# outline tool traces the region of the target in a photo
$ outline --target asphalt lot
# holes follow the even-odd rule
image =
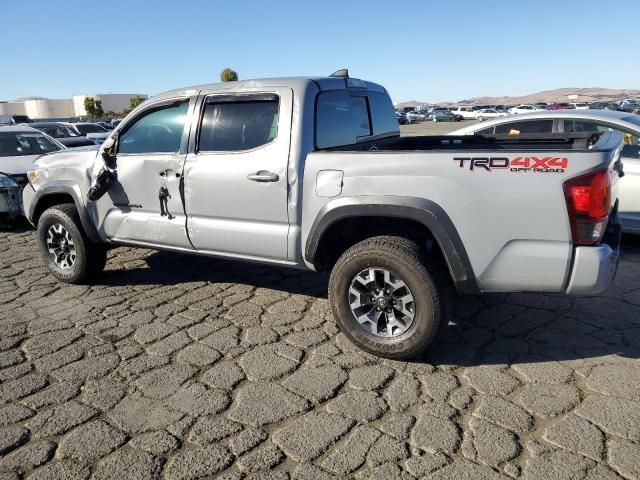
[[[110,251],[106,274],[92,287],[58,284],[41,265],[32,228],[20,226],[0,232],[0,479],[109,479],[184,478],[324,479],[339,478],[410,479],[605,479],[640,478],[640,239],[627,238],[615,285],[599,297],[518,294],[465,297],[456,301],[454,319],[426,358],[412,362],[387,361],[360,352],[337,331],[326,299],[327,277],[313,273],[140,249],[120,248]],[[452,124],[424,123],[407,129],[429,131]]]

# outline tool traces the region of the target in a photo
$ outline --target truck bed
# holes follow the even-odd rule
[[[445,213],[467,253],[480,291],[537,291],[560,292],[567,290],[574,248],[563,188],[565,180],[596,170],[610,168],[615,189],[621,164],[618,160],[623,140],[619,133],[609,132],[601,134],[583,134],[462,136],[386,137],[348,146],[312,152],[307,156],[304,173],[302,232],[308,232],[314,219],[337,205],[355,203],[376,205],[394,202],[429,202]],[[376,208],[372,207],[362,215],[375,215]],[[339,179],[332,190],[326,187],[335,178]],[[618,198],[614,188],[612,199]]]

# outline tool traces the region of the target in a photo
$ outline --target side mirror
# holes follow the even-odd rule
[[[118,141],[118,133],[113,133],[103,144],[102,158],[106,166],[111,169],[116,169],[116,157]]]

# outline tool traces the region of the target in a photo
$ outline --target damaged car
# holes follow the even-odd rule
[[[34,162],[41,155],[66,149],[63,145],[47,135],[29,126],[23,125],[19,126],[0,126],[0,216],[11,219],[22,216],[21,190],[27,183],[27,172],[33,168]]]

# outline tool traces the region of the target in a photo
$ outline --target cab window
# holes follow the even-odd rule
[[[316,112],[316,147],[321,148],[327,148],[354,144],[361,138],[371,136],[372,132],[366,96],[355,96],[344,90],[322,92],[318,97]]]
[[[125,131],[119,135],[118,153],[127,154],[156,153],[174,153],[179,151],[188,108],[189,100],[185,100],[152,109],[143,113],[141,117],[137,118],[134,123],[127,127]]]
[[[612,126],[596,122],[583,120],[564,120],[564,128],[565,132],[587,132],[600,133],[612,131],[619,131],[622,133],[624,142],[627,145],[637,146],[640,145],[640,136],[634,133],[616,128]]]
[[[227,96],[221,97],[211,96],[205,104],[199,140],[198,151],[244,151],[256,148],[269,143],[276,139],[278,131],[279,109],[278,96],[269,94],[260,96],[232,97]]]
[[[497,125],[495,128],[495,134],[508,134],[513,135],[524,134],[547,133],[552,133],[553,129],[553,120],[549,119],[550,120],[530,120]]]

